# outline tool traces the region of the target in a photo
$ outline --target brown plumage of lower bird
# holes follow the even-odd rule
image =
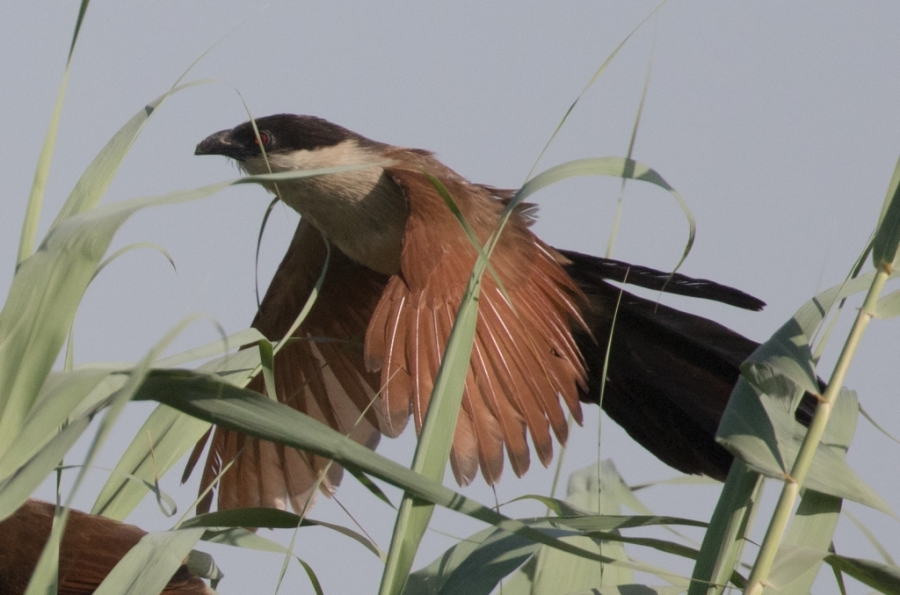
[[[426,152],[376,142],[312,116],[274,115],[213,134],[196,146],[197,155],[217,154],[230,157],[248,174],[349,166],[339,173],[263,184],[302,215],[298,228],[252,325],[274,341],[286,334],[310,294],[325,261],[327,237],[332,255],[321,292],[296,335],[299,339],[283,349],[275,360],[277,398],[374,449],[381,435],[398,436],[411,416],[418,432],[452,325],[478,252],[433,183],[431,175],[446,188],[479,241],[487,240],[513,193],[469,182]],[[742,363],[758,344],[716,323],[622,291],[610,280],[760,310],[764,303],[740,291],[711,282],[553,248],[530,231],[533,211],[524,206],[514,211],[492,255],[491,264],[503,288],[490,273],[483,277],[474,344],[451,455],[451,467],[459,484],[468,484],[480,470],[488,484],[500,480],[506,454],[515,475],[523,475],[530,465],[530,442],[543,466],[552,459],[554,437],[563,444],[567,437],[566,409],[581,422],[581,402],[599,402],[603,369],[607,369],[602,408],[633,437],[662,461],[681,471],[724,478],[732,457],[713,437]],[[216,427],[201,482],[205,489],[231,460],[218,486],[218,508],[269,506],[301,508],[322,473],[324,490],[332,490],[340,480],[340,468],[319,457]],[[208,439],[202,440],[193,454],[189,473]],[[261,377],[249,387],[265,393]],[[210,497],[199,508],[209,509]]]
[[[93,593],[121,559],[147,533],[140,528],[103,517],[74,511],[70,512],[60,547],[57,595],[88,595]],[[55,504],[29,499],[14,514],[0,522],[0,595],[21,595],[25,592],[51,530],[54,518]],[[161,594],[166,595],[212,595],[205,583],[182,565],[171,578]]]

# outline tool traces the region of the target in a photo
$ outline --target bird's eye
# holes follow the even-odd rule
[[[260,131],[259,136],[254,138],[254,144],[259,145],[260,143],[267,148],[270,144],[270,135],[264,131]]]

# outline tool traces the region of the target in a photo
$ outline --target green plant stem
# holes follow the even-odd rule
[[[750,595],[758,595],[762,592],[804,480],[809,469],[845,377],[869,321],[873,315],[878,298],[890,273],[886,268],[880,266],[840,355],[827,388],[818,405],[812,421],[791,471],[790,475],[786,477],[782,491],[774,513],[749,579],[745,594]]]
[[[453,435],[462,402],[465,374],[468,367],[474,342],[482,274],[488,266],[488,255],[482,255],[476,263],[454,323],[429,402],[411,469],[427,478],[441,483],[452,446]],[[379,591],[380,595],[400,595],[406,582],[422,537],[428,525],[434,509],[434,504],[420,499],[406,491],[400,505]],[[449,427],[451,431],[442,435]]]
[[[568,448],[564,445],[561,446],[559,455],[556,463],[550,491],[550,498],[555,498],[558,487],[566,452]],[[570,411],[567,415],[567,426],[571,432],[574,424],[574,419]],[[548,505],[546,516],[550,515],[550,509]]]

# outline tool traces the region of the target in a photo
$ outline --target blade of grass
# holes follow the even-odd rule
[[[57,434],[69,417],[79,417],[75,409],[109,377],[109,370],[99,370],[80,370],[76,372],[51,374],[38,396],[37,405],[30,413],[23,424],[20,436],[0,458],[0,479],[5,478],[14,473],[45,444]],[[113,382],[107,395],[119,387]]]
[[[54,593],[58,591],[58,570],[59,550],[69,513],[68,508],[61,508],[57,506],[50,534],[26,589],[25,595],[41,595]]]
[[[808,337],[840,296],[856,289],[858,279],[824,292],[806,304],[742,365],[742,375],[732,394],[721,420],[717,435],[718,441],[758,472],[770,477],[780,479],[788,475],[798,456],[808,432],[795,418],[792,412],[804,390],[814,394],[818,391],[815,366],[808,345]],[[838,497],[851,499],[892,514],[883,499],[860,479],[843,457],[843,451],[823,444],[817,447],[806,480],[809,488]],[[841,408],[841,423],[855,423],[856,408]],[[849,390],[835,391],[835,398],[856,400]],[[874,276],[866,275],[864,279],[870,282]]]
[[[861,582],[886,594],[900,593],[900,566],[879,563],[875,561],[846,557],[833,554],[826,557],[825,561],[835,569],[845,573]]]
[[[98,207],[63,220],[52,227],[37,253],[21,264],[13,280],[6,303],[0,313],[0,457],[15,440],[44,380],[49,372],[70,329],[80,300],[115,232],[131,215],[143,208],[199,200],[231,185],[293,179],[373,167],[367,164],[243,178],[161,196],[135,199]]]
[[[32,255],[43,203],[44,194],[54,151],[71,65],[75,47],[90,0],[82,0],[79,10],[62,79],[36,168],[34,179],[26,210],[19,246],[17,260],[17,266]]]
[[[449,452],[469,362],[477,317],[477,300],[482,275],[489,264],[488,260],[511,213],[527,196],[548,185],[569,177],[585,175],[610,175],[648,181],[666,189],[674,196],[688,216],[690,224],[690,236],[685,252],[685,257],[693,241],[694,223],[686,204],[679,194],[651,169],[630,159],[614,158],[598,158],[568,162],[545,171],[526,183],[506,208],[484,251],[480,253],[466,289],[437,378],[412,467],[434,478],[442,478]],[[430,519],[433,507],[405,496],[397,520],[380,591],[381,595],[395,595],[400,592],[411,568],[418,545]],[[441,420],[437,424],[433,422],[429,425],[429,420]],[[440,429],[428,429],[436,425]]]
[[[633,155],[636,138],[651,78],[653,60],[653,56],[655,51],[655,41],[656,37],[654,33],[654,40],[650,55],[648,62],[647,71],[634,123],[631,132],[628,147],[625,158],[630,161]],[[605,255],[606,258],[611,258],[617,238],[623,208],[625,189],[628,178],[623,176],[621,181],[620,190],[615,212],[611,224],[611,230]]]
[[[286,511],[269,508],[241,508],[202,514],[186,520],[180,524],[179,528],[199,527],[210,528],[240,528],[244,527],[263,528],[278,528],[295,529],[299,527],[324,527],[347,536],[359,543],[383,561],[385,556],[375,543],[357,532],[342,526],[321,521],[310,520]]]
[[[157,478],[165,473],[199,440],[210,425],[160,403],[142,426],[118,461],[113,473],[103,487],[91,512],[122,520],[141,501]],[[217,375],[222,380],[238,386],[245,386],[260,365],[259,350],[245,349],[204,363],[198,370]],[[159,361],[156,367],[165,368],[178,366],[184,363],[227,351],[234,346],[252,343],[264,338],[256,329],[247,329],[223,339]]]
[[[442,480],[449,456],[464,389],[475,333],[481,277],[489,261],[482,254],[477,260],[451,331],[450,337],[438,372],[412,465],[412,471],[437,482]],[[383,595],[397,595],[402,591],[412,566],[419,543],[426,530],[433,511],[433,504],[416,498],[407,492],[401,503],[379,592]]]
[[[619,44],[608,56],[594,74],[564,114],[557,126],[538,156],[527,177],[530,177],[536,167],[578,103],[586,93],[600,77],[631,37],[653,16],[666,4],[667,0],[663,0],[660,4],[649,13]]]
[[[0,454],[6,451],[16,439],[46,377],[49,372],[70,329],[80,300],[115,232],[131,214],[147,206],[199,199],[223,187],[228,184],[214,184],[201,190],[178,193],[160,198],[135,200],[102,207],[68,219],[53,228],[37,253],[21,264],[13,280],[6,303],[0,313],[0,428]]]
[[[677,270],[692,248],[696,230],[694,218],[684,198],[653,169],[637,161],[620,157],[603,157],[601,158],[589,158],[570,161],[550,168],[526,182],[506,208],[501,224],[502,227],[512,210],[532,194],[549,185],[570,177],[592,175],[601,175],[639,180],[656,185],[668,191],[679,205],[684,213],[689,225],[689,234],[682,257],[675,268]],[[492,247],[492,241],[487,245]],[[496,236],[492,240],[496,243]]]
[[[183,90],[210,81],[194,81],[180,86],[175,86],[164,94],[152,100],[142,108],[127,122],[123,125],[96,156],[85,170],[57,215],[51,227],[72,216],[89,210],[95,207],[105,193],[119,167],[135,141],[151,117],[168,97]]]
[[[273,401],[256,393],[221,382],[214,378],[187,371],[160,371],[153,371],[142,385],[136,399],[157,401],[209,422],[264,440],[272,441],[315,453],[383,480],[409,493],[420,500],[431,502],[542,543],[579,555],[596,558],[593,554],[560,542],[471,500],[452,490],[372,451],[324,425],[285,405]]]
[[[16,511],[57,466],[64,456],[87,428],[91,420],[87,415],[72,421],[39,451],[12,475],[0,483],[0,519],[4,519]]]
[[[132,442],[117,462],[113,472],[101,490],[90,512],[123,521],[141,501],[156,481],[175,465],[208,429],[210,425],[161,404],[153,411],[133,438]]]
[[[762,477],[738,460],[734,460],[701,545],[688,590],[688,595],[720,595],[729,581],[742,553],[746,535],[750,527],[762,489]]]
[[[150,364],[167,345],[178,335],[187,323],[182,323],[167,333],[131,371],[128,378],[122,387],[97,409],[104,408],[105,412],[68,495],[64,510],[56,514],[50,538],[42,550],[38,563],[40,571],[33,574],[30,581],[35,583],[36,587],[28,586],[27,593],[47,593],[48,586],[55,584],[59,561],[59,540],[63,534],[68,516],[68,509],[92,464],[93,460],[127,402],[131,400],[150,368]],[[148,566],[147,562],[140,566],[133,563],[130,572],[150,572],[158,582],[161,573],[163,581],[160,590],[172,575],[177,565],[166,574],[169,565],[156,561]],[[121,572],[114,585],[125,584]],[[81,419],[83,428],[90,420],[90,415]],[[64,435],[70,427],[78,427],[74,422],[59,434]],[[185,553],[178,560],[178,566]],[[102,586],[97,592],[104,592]],[[60,454],[56,461],[63,459]]]
[[[225,360],[236,357],[236,355],[227,355],[228,351],[236,347],[256,342],[264,337],[257,329],[248,328],[205,345],[187,350],[181,353],[161,359],[157,363],[157,367],[164,368],[172,368],[182,366],[190,362],[205,359],[223,354]]]
[[[112,518],[123,519],[140,501],[149,489],[148,484],[170,469],[209,429],[209,424],[160,405],[142,427],[142,432],[137,434],[116,467],[116,471],[106,483],[94,506],[95,514],[103,513]],[[254,361],[253,367],[237,366],[238,371],[230,380],[237,386],[243,387],[262,369],[266,382],[269,397],[277,400],[274,388],[274,355],[286,345],[314,304],[325,278],[330,260],[330,246],[326,240],[326,258],[316,284],[297,317],[282,339],[274,346],[257,331],[253,332],[259,346],[259,350],[242,350],[241,354],[221,358],[204,364],[201,368],[206,371],[220,371],[225,366],[233,369],[239,359]],[[225,340],[216,344],[221,349],[228,349],[229,341]],[[256,354],[245,357],[239,358],[245,353]],[[144,481],[131,481],[135,477]],[[185,475],[190,472],[190,463]]]
[[[162,592],[169,580],[204,532],[202,528],[146,534],[123,558],[95,591],[95,595],[139,595]]]
[[[403,595],[423,595],[437,593],[444,595],[487,595],[492,592],[501,579],[507,576],[533,556],[541,546],[516,534],[511,534],[499,528],[488,528],[471,536],[450,548],[430,564],[412,575]],[[684,591],[685,578],[639,562],[614,560],[600,555],[593,559],[602,558],[604,563],[627,569],[656,574],[681,585],[679,590]],[[538,529],[560,540],[581,535],[576,530],[558,526],[549,519],[530,519],[523,522],[533,529]],[[646,545],[657,546],[665,551],[671,550],[686,553],[668,542],[657,541]],[[615,536],[623,542],[627,539]],[[639,594],[645,591],[635,590]]]
[[[806,489],[776,558],[777,562],[772,569],[771,581],[781,586],[782,595],[806,595],[811,592],[812,586],[818,574],[824,557],[830,553],[834,533],[841,513],[842,499],[810,489]],[[836,407],[841,407],[847,411],[835,411],[823,435],[823,442],[845,452],[849,447],[856,430],[858,404],[856,399],[843,398],[836,401]],[[805,556],[795,563],[790,560],[788,554],[792,549],[817,554],[813,556]],[[809,568],[803,569],[801,564],[807,564]]]
[[[843,511],[843,515],[851,521],[860,531],[868,542],[876,549],[886,564],[897,566],[897,564],[883,544],[878,539],[872,531],[849,511]]]
[[[784,595],[809,595],[824,558],[828,554],[841,512],[842,499],[810,490],[806,490],[798,507],[778,554],[770,578],[773,584],[780,586],[780,593]],[[815,554],[806,562],[807,568],[791,563],[787,554],[793,549],[800,549]]]
[[[302,567],[309,578],[316,595],[324,595],[324,592],[311,566],[298,556],[294,555],[291,550],[273,541],[264,538],[244,529],[236,528],[232,529],[206,531],[201,539],[211,543],[217,543],[261,551],[278,553],[287,556],[292,556]]]

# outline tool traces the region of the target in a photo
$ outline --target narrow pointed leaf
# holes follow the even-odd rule
[[[134,399],[158,401],[209,422],[265,440],[273,441],[333,459],[345,467],[354,467],[410,493],[418,499],[440,505],[522,536],[578,555],[595,556],[533,530],[523,523],[509,518],[370,450],[345,436],[291,408],[251,391],[235,387],[211,377],[187,371],[158,371],[150,372]]]
[[[203,533],[203,529],[199,528],[146,534],[122,559],[95,592],[95,595],[141,595],[161,592]]]

